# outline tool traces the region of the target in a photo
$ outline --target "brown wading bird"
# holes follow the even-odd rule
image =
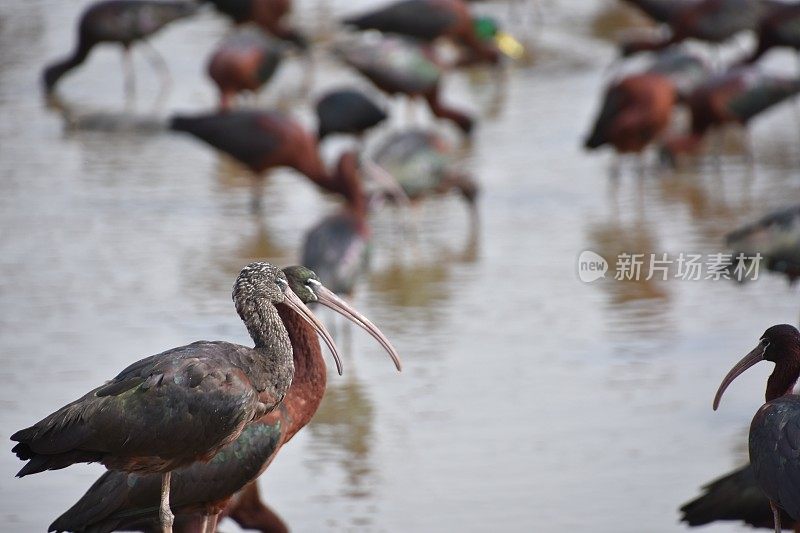
[[[280,304],[277,309],[291,342],[295,369],[292,384],[279,407],[247,426],[236,440],[226,446],[208,463],[197,462],[172,472],[171,507],[177,515],[175,529],[180,532],[201,531],[207,515],[211,516],[206,533],[215,531],[217,515],[227,505],[232,518],[245,528],[259,528],[263,531],[287,530],[282,522],[260,501],[255,480],[269,465],[283,445],[308,423],[318,409],[326,388],[326,368],[315,332],[298,313],[286,306]],[[158,527],[157,509],[159,480],[155,475],[109,471],[99,478],[82,498],[50,526],[50,531],[92,531],[96,533],[118,530],[156,531]],[[283,269],[292,291],[306,304],[318,302],[345,316],[371,334],[389,354],[398,370],[400,366],[399,356],[391,344],[374,324],[322,285],[315,273],[307,268],[295,266]]]
[[[643,38],[624,41],[621,45],[621,54],[626,57],[638,52],[659,50],[688,39],[696,39],[712,43],[722,43],[742,31],[755,29],[767,9],[762,2],[751,0],[699,0],[686,2],[680,1],[671,6],[666,6],[662,3],[650,2],[630,2],[639,6],[648,14],[656,15],[670,27],[671,34],[663,37]],[[648,9],[643,8],[648,3]]]
[[[694,500],[683,505],[679,510],[683,513],[681,520],[692,527],[702,526],[719,521],[731,521],[742,522],[756,528],[774,529],[774,519],[767,496],[759,486],[752,465],[748,464],[703,486],[704,493]],[[792,519],[785,511],[781,509],[781,524],[784,529],[790,529],[800,533],[800,523]]]
[[[158,519],[165,532],[171,532],[174,517],[169,507],[171,471],[198,461],[209,461],[228,444],[234,441],[246,426],[271,411],[284,399],[294,372],[291,341],[277,308],[283,304],[298,313],[326,340],[341,370],[339,357],[332,339],[322,324],[291,290],[284,273],[269,263],[255,262],[242,269],[234,285],[233,298],[237,310],[255,344],[252,348],[220,341],[200,341],[143,359],[131,365],[110,381],[31,426],[12,435],[11,440],[18,442],[12,451],[28,463],[18,473],[19,477],[44,471],[59,469],[81,462],[100,462],[112,470],[162,476]]]
[[[131,94],[133,90],[133,77],[129,54],[130,46],[138,41],[146,42],[146,38],[153,34],[171,22],[194,14],[198,7],[195,2],[187,1],[120,0],[106,0],[90,5],[81,16],[78,27],[78,39],[74,51],[68,58],[48,66],[43,73],[43,81],[46,93],[51,93],[62,76],[84,62],[95,45],[105,42],[121,44],[123,48],[126,68],[126,93]],[[166,65],[159,56],[155,55],[157,68],[166,76]]]
[[[292,7],[292,0],[204,0],[214,5],[217,11],[226,15],[236,24],[242,24],[250,22],[254,23],[265,31],[279,38],[293,43],[301,49],[307,48],[308,44],[306,38],[285,23],[285,18],[290,14]]]
[[[291,167],[306,176],[319,186],[333,192],[338,192],[336,188],[337,177],[327,171],[319,155],[317,139],[293,119],[281,113],[272,111],[238,110],[231,112],[193,116],[175,116],[171,122],[171,128],[177,131],[183,131],[191,134],[242,163],[257,175],[278,167]],[[261,192],[256,190],[253,199],[253,208],[260,209]],[[256,186],[262,182],[257,176]]]
[[[447,106],[440,101],[440,84],[442,76],[442,68],[435,60],[430,49],[419,45],[401,37],[391,36],[384,37],[365,36],[342,43],[338,48],[339,55],[349,64],[370,80],[378,88],[391,95],[402,94],[412,98],[423,97],[434,116],[454,122],[466,136],[470,135],[474,125],[473,119],[465,113]]]
[[[603,103],[592,130],[583,145],[590,150],[609,144],[619,153],[639,153],[661,136],[670,123],[674,107],[683,94],[707,76],[707,66],[700,58],[679,49],[675,50],[670,49],[661,53],[651,67],[643,73],[627,75],[611,83],[606,91]]]
[[[476,20],[472,15],[467,4],[461,0],[401,0],[361,15],[347,18],[343,21],[345,25],[352,26],[361,30],[376,30],[386,33],[394,33],[418,39],[429,43],[441,38],[448,38],[468,49],[473,57],[464,57],[458,63],[462,65],[478,62],[498,63],[499,55],[497,48],[488,40],[481,39],[476,27]]]
[[[800,332],[793,326],[785,324],[773,326],[765,331],[756,347],[732,368],[722,381],[714,398],[713,407],[716,411],[726,389],[738,376],[757,363],[764,360],[776,363],[767,383],[766,403],[758,410],[751,423],[749,438],[749,455],[756,481],[767,497],[773,514],[775,532],[780,533],[781,526],[779,509],[784,509],[796,522],[800,517],[800,456],[796,453],[800,446],[800,397],[793,392],[800,375]]]
[[[327,92],[318,100],[315,107],[318,118],[318,138],[321,142],[326,136],[334,134],[351,134],[361,138],[370,129],[384,121],[387,117],[386,112],[364,93],[356,88],[346,88]]]
[[[237,95],[247,91],[256,93],[273,77],[284,57],[284,46],[269,38],[258,30],[241,30],[225,38],[216,49],[210,58],[207,69],[210,77],[216,85],[220,94],[220,109],[225,110],[230,109],[232,99]]]
[[[689,134],[673,137],[665,142],[663,155],[673,162],[680,153],[693,153],[698,149],[704,136],[711,128],[729,123],[737,123],[746,127],[750,120],[762,112],[800,92],[800,78],[794,78],[764,74],[754,67],[737,67],[710,78],[695,89],[686,99],[691,112],[691,125]]]

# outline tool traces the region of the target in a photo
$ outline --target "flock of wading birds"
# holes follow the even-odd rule
[[[412,128],[395,133],[371,156],[345,151],[332,172],[325,168],[319,153],[319,141],[331,134],[362,136],[388,116],[365,92],[351,88],[332,90],[317,100],[318,134],[313,136],[286,114],[233,107],[238,94],[257,91],[270,79],[289,50],[306,51],[310,42],[286,22],[291,0],[207,0],[237,25],[250,24],[224,38],[208,63],[208,73],[220,91],[220,111],[201,115],[172,117],[170,128],[189,133],[243,163],[257,176],[274,167],[291,167],[343,200],[342,211],[325,219],[306,235],[302,256],[304,265],[281,269],[261,261],[245,266],[234,283],[233,301],[253,340],[253,348],[222,342],[197,341],[135,362],[111,380],[30,427],[13,434],[14,451],[25,463],[19,477],[84,462],[100,462],[110,468],[86,494],[50,526],[51,531],[173,530],[213,532],[220,516],[229,516],[246,528],[285,532],[286,526],[260,499],[255,481],[283,445],[312,418],[325,391],[325,366],[316,334],[321,336],[342,371],[335,341],[305,304],[316,302],[336,310],[372,334],[400,370],[399,354],[378,328],[338,295],[349,295],[365,265],[369,210],[385,202],[411,203],[428,196],[457,190],[474,210],[478,189],[472,178],[451,165],[449,143],[435,131]],[[638,152],[663,139],[663,154],[673,161],[679,154],[697,151],[708,130],[731,121],[746,124],[750,117],[800,92],[800,78],[764,75],[751,65],[767,50],[780,45],[800,49],[800,4],[751,0],[629,0],[664,28],[625,40],[620,49],[625,57],[643,51],[657,52],[646,71],[618,76],[609,86],[595,126],[586,141],[587,149],[609,144],[621,153]],[[468,138],[475,122],[468,114],[442,103],[439,87],[445,67],[432,45],[444,39],[459,47],[459,57],[447,68],[498,63],[502,54],[517,58],[522,47],[490,18],[474,17],[462,0],[403,0],[341,21],[354,31],[336,45],[336,56],[385,92],[423,98],[434,116],[451,122]],[[761,359],[775,362],[764,405],[754,417],[750,438],[751,464],[707,486],[705,495],[681,508],[690,526],[717,520],[742,520],[761,528],[800,525],[800,398],[791,392],[800,374],[800,333],[791,325],[769,327],[754,350],[733,368],[719,388],[713,407],[734,378]],[[85,61],[93,47],[102,42],[119,43],[126,49],[170,23],[196,14],[202,1],[108,0],[91,5],[81,16],[74,53],[44,70],[45,91],[51,95],[64,75]],[[794,278],[800,274],[800,207],[771,215],[730,235],[729,242],[744,253],[761,252],[770,268]],[[703,59],[679,47],[688,38],[719,43],[746,29],[758,33],[758,49],[721,73],[711,71]],[[689,133],[663,138],[675,107],[686,104],[692,116]],[[362,182],[362,174],[376,185],[368,194]],[[131,71],[126,74],[126,91],[133,91]]]

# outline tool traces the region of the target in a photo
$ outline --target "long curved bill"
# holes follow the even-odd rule
[[[729,385],[740,375],[759,362],[764,360],[764,354],[769,342],[762,340],[756,347],[737,363],[726,375],[718,389],[713,402],[713,409],[717,410],[722,396]]]
[[[284,291],[285,298],[284,302],[295,311],[312,326],[321,337],[331,352],[335,360],[338,374],[342,375],[343,369],[342,362],[338,350],[332,337],[323,324],[299,298],[288,286]]]
[[[402,365],[398,353],[383,333],[368,319],[343,300],[330,290],[320,284],[315,287],[315,293],[320,303],[330,308],[349,319],[369,333],[387,352],[391,358],[397,370],[402,372]]]
[[[399,203],[406,206],[410,205],[410,200],[407,194],[395,177],[385,169],[370,158],[365,158],[362,162],[363,167],[367,176],[373,181],[377,183]]]

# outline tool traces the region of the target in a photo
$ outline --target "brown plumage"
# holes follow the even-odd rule
[[[586,149],[594,149],[606,144],[613,146],[617,152],[624,153],[640,152],[658,138],[669,124],[677,95],[673,82],[666,76],[654,73],[646,73],[626,77],[614,83],[607,89],[602,106],[592,131],[585,142]]]

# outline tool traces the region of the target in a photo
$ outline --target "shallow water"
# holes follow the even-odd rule
[[[575,271],[578,254],[587,248],[610,258],[620,251],[719,253],[726,232],[767,212],[800,199],[800,130],[790,105],[777,108],[752,125],[756,164],[748,166],[732,131],[718,159],[709,158],[676,172],[648,170],[640,177],[634,164],[625,161],[619,179],[609,179],[610,156],[584,154],[578,147],[596,108],[603,72],[613,53],[607,37],[631,18],[601,0],[544,1],[545,26],[533,41],[534,62],[511,68],[499,90],[484,73],[453,75],[447,82],[447,99],[485,115],[465,163],[483,184],[480,232],[470,237],[466,209],[453,197],[424,205],[405,236],[396,229],[404,217],[389,209],[376,216],[373,267],[354,302],[388,334],[403,355],[406,370],[398,376],[380,350],[357,330],[352,332],[344,377],[331,375],[325,402],[314,422],[288,445],[260,481],[269,502],[296,531],[681,531],[676,507],[696,494],[700,485],[744,462],[749,420],[762,399],[766,365],[739,379],[716,414],[709,407],[720,378],[770,324],[799,320],[798,292],[773,275],[742,285],[724,281],[580,282]],[[58,112],[43,105],[38,85],[39,68],[67,50],[80,2],[31,1],[0,4],[0,354],[0,441],[108,378],[135,359],[201,338],[248,342],[230,301],[230,285],[240,267],[254,257],[286,265],[296,260],[303,232],[335,205],[290,171],[275,172],[265,188],[263,216],[251,216],[246,172],[189,138],[158,131],[158,122],[172,110],[202,110],[214,105],[215,93],[203,74],[206,57],[227,26],[209,12],[165,30],[151,42],[167,59],[174,82],[169,97],[156,108],[158,81],[141,53],[135,53],[138,91],[134,117],[156,117],[127,131],[107,131],[106,120],[85,121],[86,113],[124,111],[119,53],[111,47],[95,51],[85,67],[65,79],[60,92],[84,127],[67,130]],[[11,532],[41,531],[84,492],[103,468],[86,464],[19,480],[12,478],[21,465],[9,452],[0,454],[0,530]],[[286,105],[311,127],[310,108],[288,98],[298,92],[302,63],[289,62],[261,98],[260,105]],[[329,33],[331,16],[357,9],[353,3],[299,2],[300,25],[315,33]],[[318,53],[312,93],[354,77]],[[794,68],[791,54],[776,53],[769,63],[779,70]],[[717,526],[704,531],[731,531],[735,526]]]

